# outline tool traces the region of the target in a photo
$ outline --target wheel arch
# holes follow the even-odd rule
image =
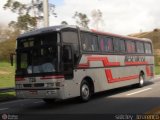
[[[81,82],[82,84],[82,81],[87,81],[91,89],[92,95],[95,91],[95,88],[94,83],[92,78],[88,76],[87,76],[83,78]]]
[[[142,69],[141,71],[140,69],[139,76],[142,75],[145,77],[146,77],[145,74],[145,73]]]

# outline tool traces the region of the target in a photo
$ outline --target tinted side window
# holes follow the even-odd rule
[[[100,37],[99,40],[99,46],[101,51],[109,52],[113,51],[113,49],[112,38],[104,37]]]
[[[135,53],[135,43],[132,41],[128,41],[130,40],[126,41],[126,46],[128,54],[129,53]]]
[[[150,54],[152,53],[151,46],[151,44],[149,43],[145,43],[145,53]]]
[[[78,44],[78,34],[76,32],[68,31],[63,31],[62,34],[62,38],[63,42],[68,43]]]
[[[98,51],[98,37],[94,35],[93,34],[91,43],[92,45],[92,51]]]
[[[114,51],[117,52],[120,50],[119,43],[119,38],[115,38],[113,39]]]
[[[70,43],[72,46],[74,58],[74,65],[76,65],[78,61],[79,55],[79,49],[78,38],[78,34],[76,32],[72,31],[63,31],[62,34],[62,38],[64,43]]]
[[[123,40],[119,40],[119,46],[120,52],[125,52],[125,41]]]
[[[144,53],[144,46],[143,42],[138,42],[137,40],[136,44],[137,52],[140,53]]]
[[[94,35],[87,33],[81,33],[82,45],[84,51],[98,51],[98,37]]]

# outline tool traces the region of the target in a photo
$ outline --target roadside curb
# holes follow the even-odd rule
[[[1,98],[0,96],[0,103],[5,102],[16,100],[18,98],[15,96],[7,96],[9,97]]]

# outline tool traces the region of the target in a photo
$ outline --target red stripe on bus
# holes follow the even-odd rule
[[[65,77],[62,75],[58,75],[56,76],[46,76],[39,78],[43,80],[50,79],[60,79]]]
[[[102,61],[105,68],[105,66],[120,66],[120,62],[109,62],[108,58],[106,57],[88,57],[88,61]]]
[[[125,65],[144,65],[149,63],[145,61],[143,62],[125,62]]]
[[[133,75],[125,77],[115,78],[113,78],[112,73],[110,69],[106,69],[105,71],[106,77],[108,81],[108,83],[111,83],[123,81],[136,79],[140,76],[138,75]]]
[[[78,65],[79,68],[86,68],[90,67],[90,62],[93,61],[102,61],[104,67],[109,66],[120,66],[120,62],[109,62],[107,57],[88,57],[87,59],[87,63],[83,63]]]
[[[24,77],[15,77],[15,80],[18,81],[24,81],[25,80]]]
[[[153,73],[151,71],[149,66],[146,66],[146,70],[147,76],[153,76]]]
[[[89,66],[89,64],[87,63],[85,64],[80,64],[79,63],[78,68],[88,68]]]

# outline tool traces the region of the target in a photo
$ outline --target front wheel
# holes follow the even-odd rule
[[[91,90],[89,85],[87,81],[82,81],[80,89],[80,96],[82,101],[85,102],[89,101],[89,100],[91,96]]]

